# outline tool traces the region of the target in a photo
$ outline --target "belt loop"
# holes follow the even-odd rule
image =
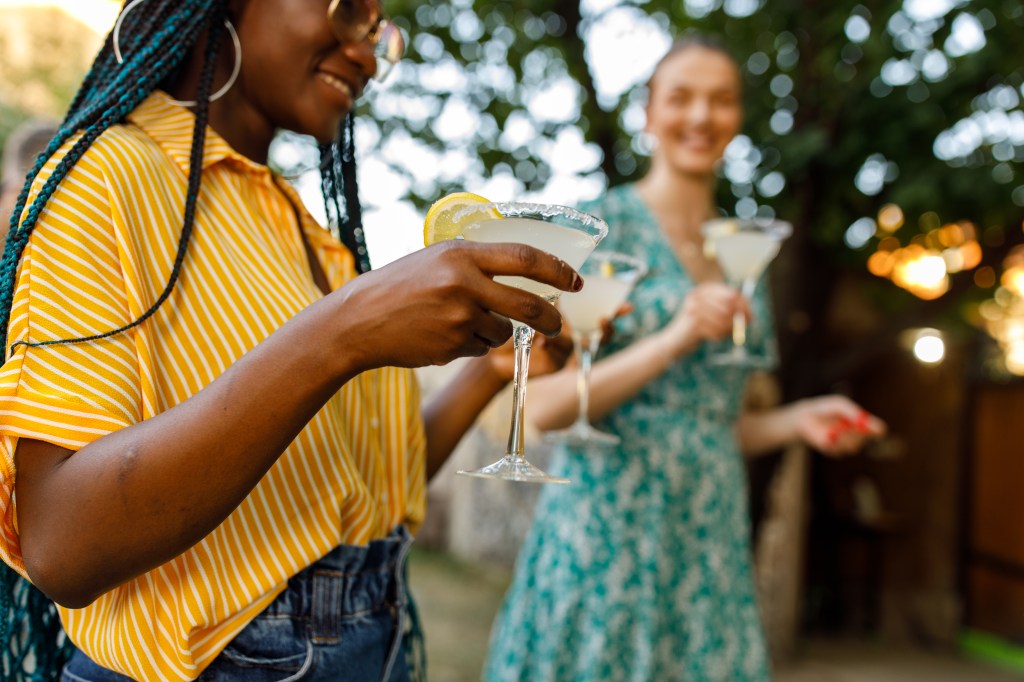
[[[340,571],[324,569],[314,571],[311,582],[311,588],[308,592],[310,600],[309,609],[313,642],[320,644],[329,644],[336,643],[340,640],[341,619],[340,606],[343,575]]]
[[[381,682],[389,682],[392,670],[399,654],[402,652],[406,618],[407,614],[408,599],[405,582],[405,572],[404,568],[407,556],[412,544],[412,538],[404,525],[399,527],[398,532],[401,542],[395,566],[395,575],[397,610],[394,636],[390,652],[382,675]]]

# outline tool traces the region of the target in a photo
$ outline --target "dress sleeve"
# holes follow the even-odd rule
[[[37,439],[75,451],[101,437],[142,419],[142,381],[135,334],[131,331],[93,342],[39,346],[24,345],[101,334],[129,323],[138,313],[132,309],[121,244],[118,239],[116,208],[103,166],[87,153],[63,180],[44,209],[23,254],[19,268],[4,365],[0,369],[0,524],[0,556],[18,570],[22,568],[13,497],[15,473],[14,453],[20,438]],[[34,194],[49,175],[49,167],[36,180]]]

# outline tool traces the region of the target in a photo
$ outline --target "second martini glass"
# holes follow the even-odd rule
[[[646,274],[647,268],[643,261],[625,254],[614,252],[594,253],[583,266],[581,273],[585,281],[584,287],[580,292],[563,294],[559,302],[559,307],[571,327],[573,339],[579,362],[577,381],[578,413],[575,423],[567,429],[546,433],[545,441],[580,446],[591,444],[612,445],[620,442],[619,437],[593,428],[588,419],[590,380],[593,356],[597,353],[602,333],[601,322],[612,318],[616,312],[626,301],[635,283]]]
[[[578,270],[608,231],[607,223],[597,218],[569,207],[515,202],[472,205],[457,211],[454,217],[456,223],[465,225],[462,235],[466,240],[491,243],[523,243],[554,255]],[[569,483],[568,479],[552,476],[527,461],[524,455],[524,409],[530,352],[535,331],[522,322],[513,320],[515,356],[513,383],[514,404],[508,444],[504,456],[494,463],[477,470],[459,470],[459,474],[516,481],[548,483]],[[553,287],[523,277],[499,276],[496,281],[534,293],[551,302],[555,302],[561,292]]]

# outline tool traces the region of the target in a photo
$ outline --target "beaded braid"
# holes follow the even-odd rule
[[[337,140],[331,143],[320,145],[321,190],[325,201],[328,224],[337,226],[339,239],[353,255],[357,272],[364,273],[371,269],[362,222],[361,205],[358,198],[358,187],[356,175],[354,132],[354,115],[350,113],[342,123]]]

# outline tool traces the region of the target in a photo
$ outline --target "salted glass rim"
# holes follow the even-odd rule
[[[557,217],[566,218],[575,223],[574,227],[582,227],[582,231],[595,239],[598,244],[607,236],[609,229],[608,225],[603,219],[570,206],[517,201],[508,201],[467,205],[456,210],[452,215],[454,222],[459,223],[476,213],[499,213],[503,218],[530,217],[544,219]]]
[[[592,267],[600,261],[620,261],[626,263],[634,268],[636,272],[636,279],[638,280],[646,275],[649,269],[647,263],[640,258],[623,252],[608,250],[595,250],[588,258],[583,267]]]
[[[743,218],[723,216],[705,221],[701,225],[701,231],[704,236],[715,236],[715,228],[722,225],[730,224],[735,225],[738,231],[754,228],[767,233],[780,239],[785,239],[792,235],[793,229],[792,223],[776,218]]]

